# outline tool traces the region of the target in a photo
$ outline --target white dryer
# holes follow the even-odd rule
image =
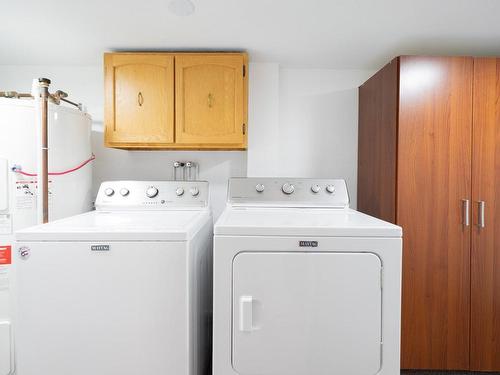
[[[214,227],[214,320],[213,375],[375,375],[399,375],[400,339],[400,311],[402,236],[402,228],[350,209],[346,185],[344,180],[260,178],[230,179],[228,205]]]
[[[204,182],[157,181],[153,182],[115,181],[101,184],[94,211],[19,231],[16,244],[18,315],[16,337],[17,375],[135,375],[139,374],[164,375],[199,375],[207,373],[211,340],[211,278],[213,222],[208,205],[208,184]]]

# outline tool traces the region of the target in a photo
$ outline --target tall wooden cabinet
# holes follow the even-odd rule
[[[494,59],[477,59],[470,57],[432,57],[402,56],[393,60],[359,88],[359,104],[358,209],[367,213],[403,226],[403,245],[402,369],[444,369],[491,371],[500,371],[500,271],[500,248],[500,217],[495,222],[495,210],[500,214],[500,82],[500,64]],[[485,226],[481,227],[483,211]]]

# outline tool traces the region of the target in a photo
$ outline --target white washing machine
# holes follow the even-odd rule
[[[214,320],[213,375],[375,375],[400,375],[400,313],[402,228],[350,209],[346,185],[343,180],[262,178],[230,179],[228,205],[214,227]]]
[[[116,181],[103,183],[99,190],[94,211],[19,231],[16,243],[18,314],[16,337],[17,375],[135,375],[139,374],[164,375],[199,375],[207,373],[211,340],[211,293],[213,222],[208,205],[208,182],[165,181],[161,182]]]

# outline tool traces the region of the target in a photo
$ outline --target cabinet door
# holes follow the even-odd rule
[[[479,58],[474,61],[474,100],[473,145],[473,183],[472,187],[473,203],[473,218],[471,270],[471,370],[480,371],[500,371],[500,59],[488,58]],[[484,227],[481,226],[483,208],[479,207],[480,202],[484,202]]]
[[[470,226],[464,225],[464,200],[471,200],[472,79],[473,71],[473,58],[451,57],[400,57],[400,103],[399,112],[397,190],[397,221],[403,228],[403,236],[402,368],[415,369],[469,369],[470,274]]]
[[[172,143],[174,139],[174,56],[165,54],[105,54],[105,72],[106,144],[111,146],[140,147],[155,146]]]
[[[244,54],[196,55],[176,55],[176,143],[183,144],[199,145],[207,148],[220,146],[224,148],[246,148],[246,77],[245,58]]]

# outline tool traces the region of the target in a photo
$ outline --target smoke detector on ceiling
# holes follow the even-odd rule
[[[169,11],[174,14],[180,16],[188,16],[194,13],[195,9],[195,7],[194,3],[190,0],[173,0],[169,2],[168,7]]]

